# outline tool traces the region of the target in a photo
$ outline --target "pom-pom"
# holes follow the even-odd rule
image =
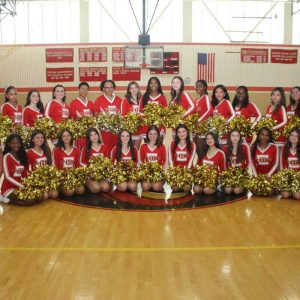
[[[216,188],[218,180],[218,174],[217,170],[213,166],[206,164],[201,164],[203,165],[198,165],[192,170],[193,180],[194,184],[199,185],[202,187],[205,187]]]
[[[54,139],[56,136],[57,128],[55,123],[52,119],[46,118],[39,118],[41,119],[37,119],[34,124],[34,128],[42,131],[48,140],[49,139]]]
[[[24,145],[26,149],[29,149],[30,145],[31,135],[33,131],[33,128],[32,128],[25,126],[20,125],[16,125],[15,128],[15,133],[19,134],[21,137],[23,141]]]
[[[163,120],[162,120],[164,108],[160,105],[158,105],[155,103],[150,103],[144,107],[143,110],[144,117],[143,120],[143,124],[148,126],[155,125],[158,127],[159,127],[163,124]]]
[[[77,126],[77,127],[79,131],[77,135],[79,136],[77,137],[85,137],[86,135],[87,130],[90,128],[96,128],[97,126],[96,118],[94,117],[89,116],[85,116],[76,121],[78,123]]]
[[[139,172],[137,167],[135,163],[131,160],[127,161],[122,161],[118,163],[117,164],[114,168],[111,175],[111,180],[113,184],[117,185],[123,182],[139,182]]]
[[[300,193],[300,171],[296,171],[298,172],[295,174],[294,179],[291,184],[291,189],[290,189],[292,193]]]
[[[186,125],[189,130],[190,133],[199,134],[199,133],[202,134],[202,132],[201,123],[200,125],[196,125],[199,118],[199,115],[197,113],[187,116],[183,121],[185,125]]]
[[[287,137],[289,136],[290,132],[294,129],[299,129],[300,127],[300,117],[294,116],[293,116],[289,119],[289,123],[284,127],[283,134]]]
[[[171,188],[175,188],[182,189],[186,187],[187,186],[191,186],[193,181],[193,177],[190,170],[185,167],[183,168],[179,166],[175,167],[170,167],[167,172],[167,181]]]
[[[228,127],[228,131],[235,129],[236,129],[240,132],[243,137],[247,137],[251,136],[251,121],[243,116],[236,116],[229,122]]]
[[[276,121],[271,118],[264,117],[255,125],[254,130],[255,134],[257,135],[259,130],[263,127],[266,127],[272,131],[272,133],[273,139],[274,139],[278,138],[281,134],[281,131],[279,130],[273,130],[273,128],[276,124]]]
[[[284,169],[280,171],[272,176],[271,180],[274,188],[275,189],[279,191],[291,191],[292,189],[293,183],[296,179],[297,182],[297,176],[299,173],[299,171],[291,169]]]
[[[239,167],[232,167],[220,173],[220,178],[221,186],[226,187],[233,187],[231,188],[241,187],[245,189],[249,186],[251,176],[248,174],[247,170]]]
[[[225,135],[227,132],[226,120],[223,116],[219,116],[218,115],[208,118],[204,123],[205,133],[210,132],[212,132],[216,134],[220,137]]]
[[[261,174],[256,177],[252,177],[250,181],[249,182],[248,188],[253,194],[261,196],[265,196],[270,195],[273,189],[273,187],[269,177],[268,176],[264,174]]]
[[[73,119],[67,119],[58,123],[58,131],[61,132],[66,129],[70,131],[74,139],[81,137],[80,133],[80,129],[79,122],[78,122]]]
[[[111,176],[114,167],[113,164],[112,160],[101,155],[96,156],[92,157],[87,168],[88,177],[93,180],[97,181],[104,180],[109,180]]]
[[[142,124],[143,120],[141,115],[134,112],[130,112],[122,118],[122,128],[127,130],[132,134],[136,132],[140,127]]]
[[[167,127],[171,128],[175,128],[180,124],[182,124],[186,122],[183,120],[183,116],[185,112],[185,111],[182,106],[172,104],[163,110],[162,117],[162,124]]]
[[[166,175],[163,167],[156,162],[149,162],[141,165],[139,171],[139,177],[141,182],[148,182],[152,183],[160,181],[165,181],[166,179]]]
[[[86,167],[79,167],[77,168],[68,168],[61,170],[61,187],[66,189],[69,190],[73,190],[76,188],[85,184],[88,176]]]
[[[4,142],[7,137],[12,133],[13,128],[13,124],[10,118],[7,116],[0,115],[0,142]]]
[[[102,112],[97,116],[96,121],[98,129],[101,130],[109,131],[115,134],[117,134],[120,130],[122,126],[121,121],[121,116],[118,114],[110,114],[106,112]]]

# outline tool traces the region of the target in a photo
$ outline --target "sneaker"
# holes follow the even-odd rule
[[[0,202],[7,203],[11,202],[10,201],[10,200],[2,195],[0,195]]]

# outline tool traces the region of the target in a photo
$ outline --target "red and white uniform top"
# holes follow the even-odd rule
[[[76,168],[80,166],[80,152],[78,148],[74,147],[68,152],[66,150],[59,147],[57,147],[53,150],[52,155],[52,161],[53,165],[57,167],[59,169],[72,168]]]
[[[93,102],[87,99],[86,100],[85,102],[79,98],[75,98],[77,99],[72,100],[70,104],[70,116],[76,120],[77,120],[83,117],[88,117],[93,116],[94,112],[94,106]]]
[[[135,146],[133,150],[135,154],[135,160],[134,160],[130,149],[128,149],[128,151],[126,153],[122,151],[121,156],[121,161],[127,162],[125,161],[133,160],[137,165],[138,161],[138,151],[136,147]],[[117,147],[116,146],[112,149],[111,154],[111,158],[114,164],[118,163],[117,162],[116,155],[117,151]]]
[[[121,115],[124,116],[131,112],[133,112],[139,114],[142,112],[141,106],[140,103],[135,102],[131,103],[130,104],[127,98],[124,98],[121,105]]]
[[[40,165],[47,165],[47,158],[44,152],[43,151],[40,153],[37,152],[32,148],[27,151],[27,152],[28,161],[31,171],[35,170],[36,167]]]
[[[22,109],[20,105],[18,103],[17,107],[14,107],[11,103],[7,102],[1,106],[0,111],[1,112],[3,116],[7,116],[10,118],[14,125],[18,125],[22,123]]]
[[[184,90],[181,94],[180,100],[177,104],[183,107],[185,111],[184,116],[185,117],[195,112],[196,106],[194,101],[189,94],[185,91]],[[173,102],[172,100],[171,104],[176,104],[173,99]]]
[[[97,113],[106,112],[110,114],[115,114],[120,113],[121,109],[122,99],[114,94],[113,93],[113,97],[111,100],[103,94],[97,98],[94,104],[94,112]]]
[[[45,110],[45,117],[50,118],[57,123],[68,118],[69,118],[70,114],[69,108],[67,104],[65,103],[60,103],[58,100],[54,99],[47,103]]]
[[[229,100],[224,99],[214,107],[213,111],[213,115],[219,115],[224,117],[227,121],[228,124],[234,117],[235,116],[235,112]]]
[[[148,144],[144,144],[140,147],[140,151],[139,153],[140,157],[140,161],[143,165],[143,163],[152,162],[156,162],[162,166],[165,167],[167,163],[167,154],[165,146],[163,144],[159,146],[154,146],[153,150]]]
[[[38,119],[43,118],[44,114],[40,112],[40,110],[39,109],[35,109],[30,106],[26,106],[23,110],[22,116],[23,114],[22,121],[23,125],[30,127],[34,127],[34,122]]]
[[[255,104],[251,102],[249,102],[247,106],[248,107],[241,107],[238,105],[234,108],[235,114],[235,115],[239,116],[243,116],[248,119],[251,119],[253,116],[255,119],[252,124],[252,127],[254,127],[259,120],[260,120],[262,116],[259,110]]]
[[[195,144],[191,141],[191,151],[189,151],[186,145],[186,144],[182,147],[178,144],[175,150],[175,152],[173,152],[174,145],[174,141],[173,140],[171,144],[169,147],[169,158],[168,156],[169,161],[169,165],[172,167],[180,166],[182,167],[186,167],[190,170],[193,166],[194,157],[195,157],[196,148]]]
[[[258,145],[253,158],[253,155],[252,158],[252,165],[253,175],[256,176],[260,174],[266,174],[270,176],[276,172],[278,167],[279,159],[279,155],[277,147],[274,143],[270,143],[263,151]]]
[[[205,164],[210,165],[216,167],[218,172],[222,172],[222,171],[226,170],[226,159],[225,154],[222,150],[218,149],[216,149],[216,151],[214,155],[210,156],[208,154],[204,155],[202,159],[197,161],[199,165]]]
[[[22,186],[21,182],[22,178],[26,177],[28,173],[28,168],[22,165],[18,160],[14,158],[12,154],[8,153],[4,155],[3,160],[3,165],[4,177],[1,188],[1,194],[5,197],[9,196],[14,190],[22,187]]]
[[[286,112],[288,117],[294,116],[296,115],[296,111],[297,107],[296,105],[289,105],[288,107],[287,105]],[[300,105],[299,103],[298,105]]]
[[[230,158],[230,160],[228,161],[226,161],[227,168],[234,167],[236,166],[244,169],[248,169],[251,164],[250,165],[251,160],[250,149],[248,145],[247,144],[243,144],[241,145],[242,147],[243,159],[241,162],[237,162],[237,157],[236,153],[234,154],[233,152],[229,154]],[[223,149],[224,153],[227,154],[228,149],[228,145],[225,145]]]
[[[213,107],[209,99],[208,95],[204,94],[206,95],[204,95],[196,100],[196,109],[199,116],[198,123],[205,121],[208,118],[212,116],[213,112]]]
[[[95,156],[97,156],[101,155],[105,157],[109,157],[107,146],[103,144],[102,144],[97,148],[91,147],[88,158],[86,157],[87,153],[87,148],[85,147],[82,149],[80,157],[80,165],[82,166],[86,166],[91,158]]]
[[[290,150],[287,157],[285,157],[284,152],[285,149],[282,149],[281,153],[280,162],[280,169],[286,169],[286,168],[295,170],[300,171],[300,161],[297,152],[293,153]]]
[[[148,104],[153,103],[160,105],[164,107],[167,107],[168,106],[166,98],[163,94],[158,94],[157,96],[153,97],[149,96],[148,100]],[[143,103],[143,96],[140,101],[141,110],[141,112],[144,106]]]

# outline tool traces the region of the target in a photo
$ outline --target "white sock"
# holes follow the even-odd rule
[[[0,202],[7,203],[11,202],[10,201],[10,200],[2,195],[0,195]]]
[[[4,210],[3,209],[3,208],[0,204],[0,215],[2,215]]]

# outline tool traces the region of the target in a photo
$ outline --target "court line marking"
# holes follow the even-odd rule
[[[300,245],[295,245],[268,245],[246,246],[221,246],[187,247],[172,247],[168,248],[151,247],[96,247],[0,247],[0,252],[8,251],[19,252],[23,251],[52,252],[60,251],[63,252],[192,252],[215,251],[240,250],[265,250],[288,249],[300,249]]]

